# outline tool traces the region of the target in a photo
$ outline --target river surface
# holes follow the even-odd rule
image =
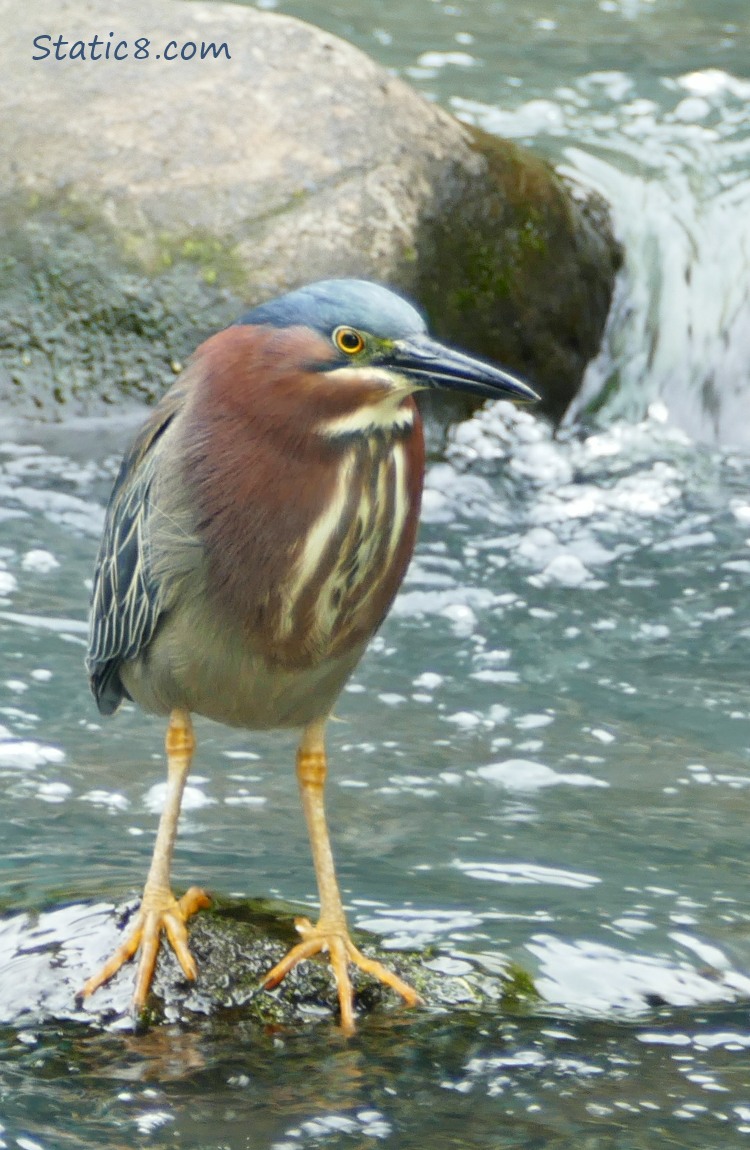
[[[343,696],[331,732],[330,816],[341,879],[351,918],[395,949],[437,944],[453,972],[509,956],[534,975],[542,1001],[522,1011],[378,1011],[347,1041],[326,1017],[298,1032],[265,1032],[229,1019],[141,1034],[45,1018],[16,974],[23,912],[42,912],[46,930],[66,902],[133,896],[145,877],[163,789],[162,725],[131,708],[100,722],[83,675],[86,603],[106,498],[129,428],[119,422],[0,434],[0,792],[4,848],[0,857],[0,1150],[153,1146],[274,1150],[455,1147],[527,1150],[745,1146],[750,1138],[750,687],[746,676],[750,638],[750,458],[743,452],[748,420],[725,421],[730,385],[717,382],[713,421],[705,417],[706,373],[737,383],[746,341],[747,265],[747,3],[677,0],[442,4],[419,0],[394,8],[361,2],[278,5],[352,39],[458,113],[529,142],[611,196],[628,259],[604,350],[586,382],[591,393],[616,374],[623,387],[592,430],[570,425],[557,437],[531,414],[496,405],[453,432],[446,460],[430,466],[418,553],[396,606]],[[293,775],[293,742],[285,735],[246,736],[203,722],[174,864],[177,888],[197,882],[220,893],[315,902],[314,881]],[[28,942],[29,972],[45,930]]]

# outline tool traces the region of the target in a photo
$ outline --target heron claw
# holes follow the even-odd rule
[[[106,983],[139,951],[139,956],[131,1009],[136,1024],[143,1011],[153,978],[162,932],[166,935],[186,978],[194,980],[197,974],[197,966],[188,946],[186,923],[189,917],[197,911],[210,906],[210,898],[201,888],[191,887],[178,901],[170,891],[146,891],[129,933],[100,970],[88,979],[75,996],[79,1001],[88,997]]]
[[[297,918],[294,925],[302,938],[266,976],[262,984],[265,989],[274,989],[295,965],[319,953],[327,953],[332,966],[338,991],[342,1030],[347,1034],[353,1034],[355,1030],[352,986],[348,968],[351,963],[400,994],[408,1006],[420,1005],[423,1001],[413,988],[392,971],[376,960],[366,957],[352,942],[345,922],[327,922],[321,919],[315,926],[308,918]]]

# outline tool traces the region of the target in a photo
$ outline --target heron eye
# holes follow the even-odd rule
[[[355,355],[362,351],[365,345],[364,339],[360,333],[354,329],[349,327],[338,327],[333,333],[333,341],[338,349],[348,355]]]

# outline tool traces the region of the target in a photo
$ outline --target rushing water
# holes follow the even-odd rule
[[[162,789],[162,725],[131,709],[100,723],[84,679],[85,603],[106,497],[128,429],[115,419],[106,429],[10,430],[0,448],[0,768],[3,835],[0,950],[0,1149],[157,1146],[351,1150],[367,1147],[590,1148],[735,1147],[750,1136],[750,853],[750,693],[746,672],[750,625],[750,460],[735,446],[748,436],[730,392],[747,372],[747,129],[743,117],[748,13],[745,1],[653,0],[446,4],[416,0],[391,11],[373,0],[282,6],[353,39],[462,115],[534,144],[610,196],[629,256],[604,351],[586,381],[590,395],[615,374],[623,385],[594,434],[568,429],[557,438],[534,417],[498,405],[455,431],[446,461],[430,468],[418,555],[394,610],[342,699],[331,733],[330,823],[351,918],[395,947],[437,943],[456,969],[510,956],[534,974],[543,1002],[523,1012],[377,1011],[348,1042],[326,1018],[301,1032],[264,1032],[231,1018],[135,1035],[33,1013],[35,962],[73,899],[125,897],[139,890],[148,862]],[[174,865],[176,885],[314,902],[312,870],[293,778],[293,742],[284,735],[246,735],[203,723]],[[704,411],[708,377],[716,380],[712,419]],[[19,941],[28,956],[28,980],[18,981]],[[45,911],[35,932],[20,911]]]
[[[750,386],[750,138],[750,8],[745,0],[546,0],[445,3],[438,0],[413,0],[387,19],[378,0],[358,0],[337,4],[296,0],[268,0],[264,5],[312,20],[355,41],[468,121],[536,147],[574,180],[601,191],[611,204],[616,229],[625,246],[626,265],[601,357],[593,364],[573,414],[607,394],[606,417],[642,418],[650,402],[660,397],[675,422],[698,438],[750,445],[747,397]]]

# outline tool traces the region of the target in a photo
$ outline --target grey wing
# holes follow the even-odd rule
[[[119,674],[122,664],[136,656],[152,639],[162,612],[160,588],[151,568],[148,538],[148,523],[155,470],[154,446],[177,413],[184,398],[184,388],[176,385],[164,398],[122,462],[108,505],[103,535],[95,571],[90,613],[89,646],[86,662],[91,687],[101,714],[112,714],[128,695]]]

